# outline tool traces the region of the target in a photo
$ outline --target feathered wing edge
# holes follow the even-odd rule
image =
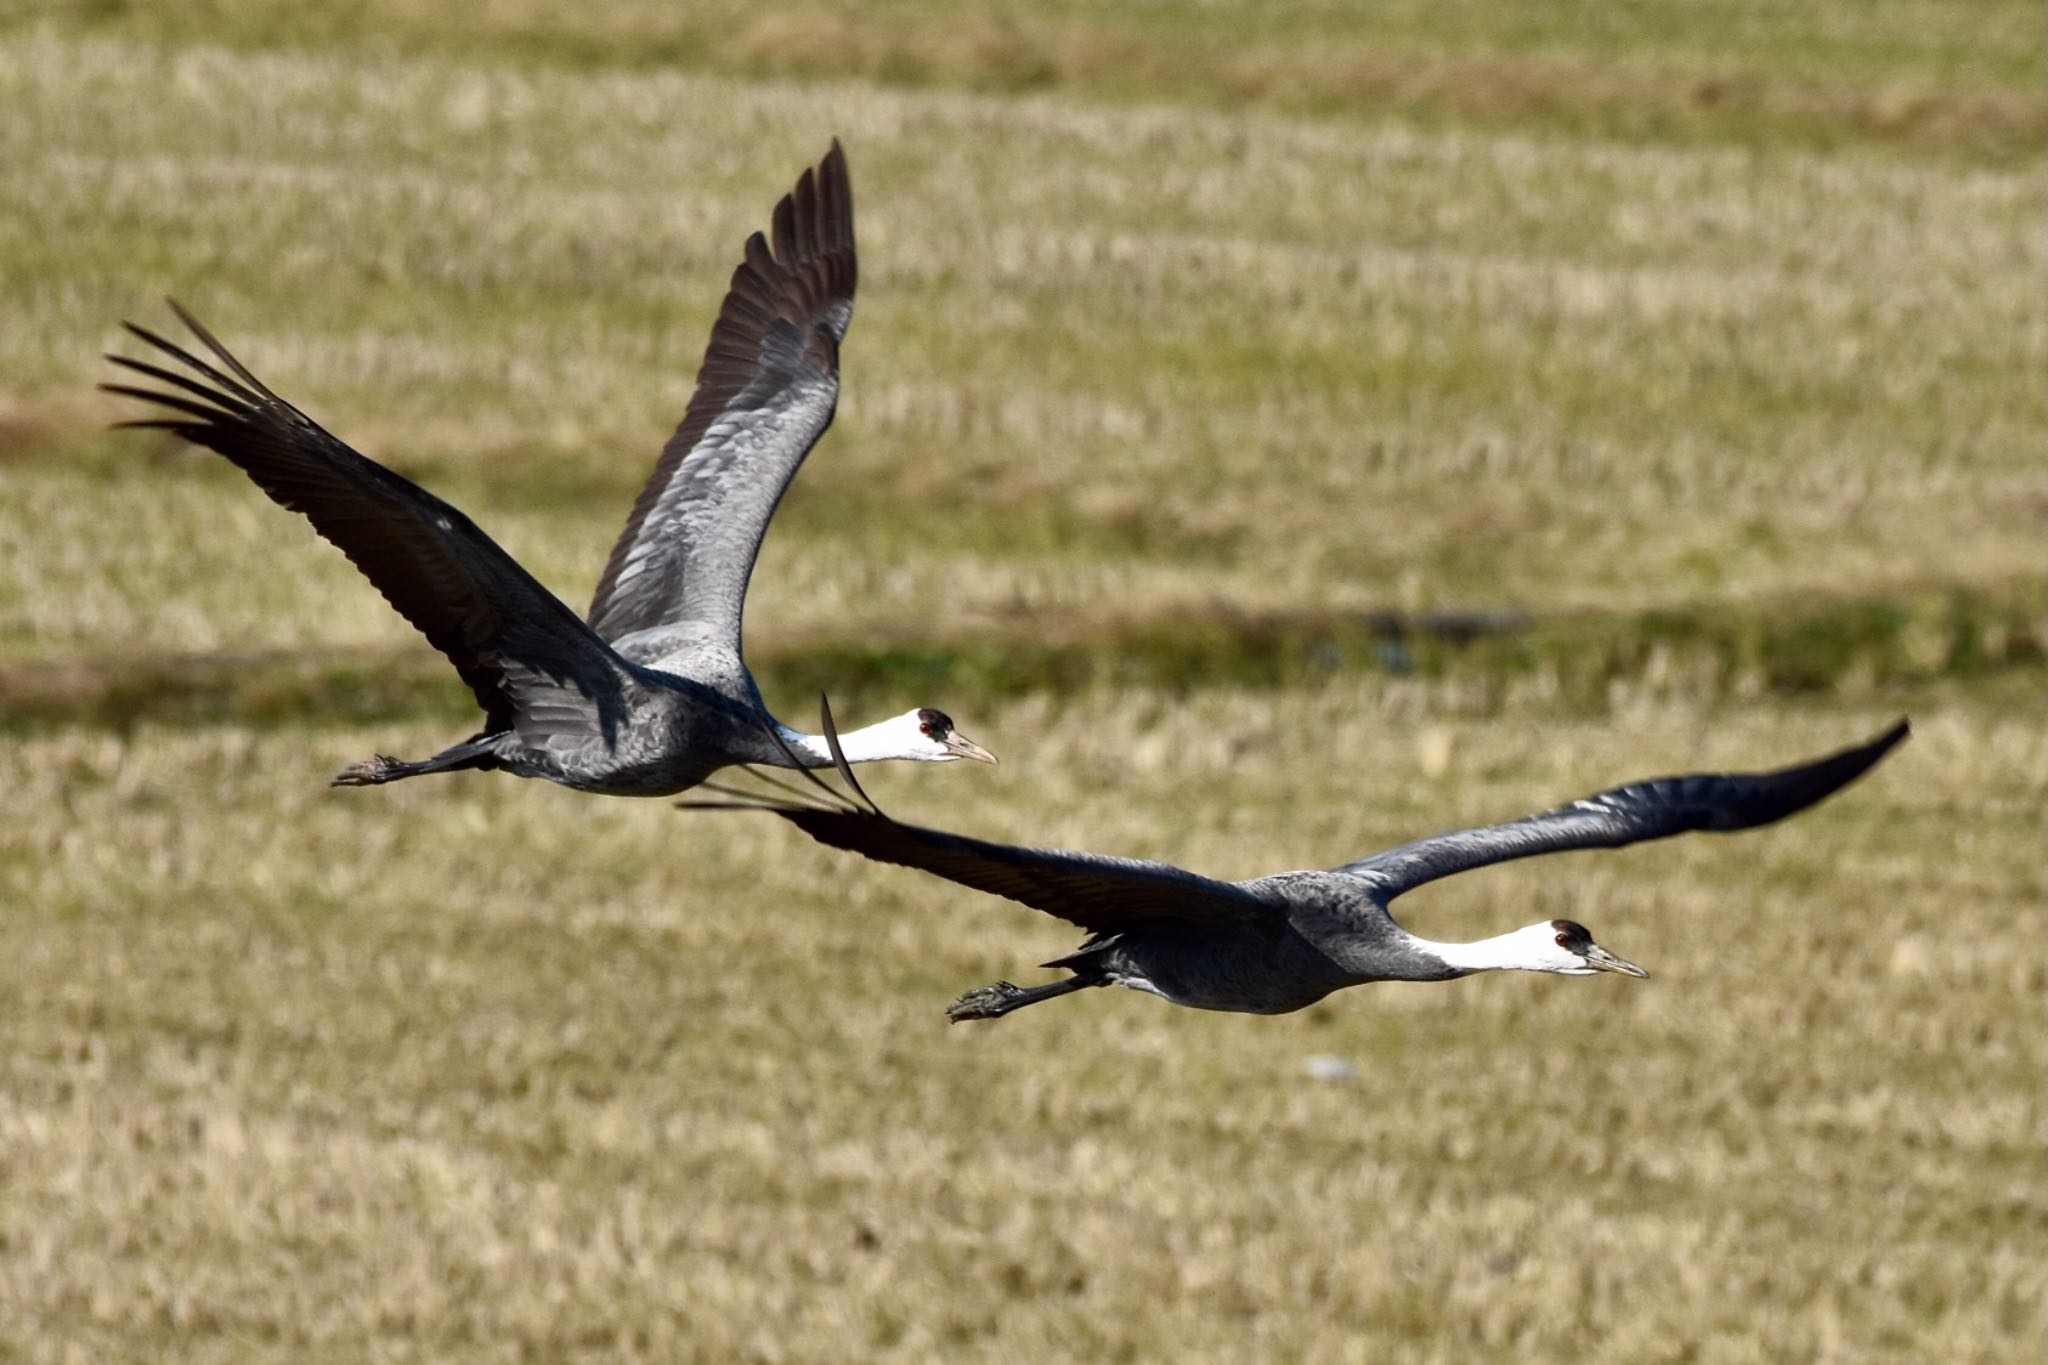
[[[1413,841],[1333,869],[1373,881],[1389,899],[1433,880],[1478,867],[1536,855],[1580,849],[1619,847],[1694,831],[1731,832],[1775,823],[1819,802],[1864,775],[1910,734],[1910,723],[1903,719],[1872,740],[1808,762],[1762,772],[1692,774],[1646,780],[1609,789],[1550,810],[1500,824],[1446,832]]]
[[[842,782],[852,795],[836,791],[806,767],[797,771],[824,799],[777,800],[723,785],[713,788],[730,800],[680,802],[684,807],[765,809],[783,817],[818,841],[877,861],[908,867],[1034,908],[1105,937],[1141,923],[1161,922],[1213,928],[1253,928],[1268,934],[1280,932],[1285,914],[1239,886],[1208,878],[1168,864],[1067,850],[1009,845],[897,822],[868,797],[842,754],[829,708],[821,699],[821,727]],[[765,782],[769,775],[750,769]]]
[[[850,179],[843,150],[837,138],[817,167],[806,169],[772,212],[771,239],[756,231],[748,238],[711,331],[685,413],[636,499],[593,593],[587,620],[609,641],[687,619],[737,636],[747,579],[776,504],[810,449],[830,425],[837,384],[838,348],[850,319],[858,272]],[[717,503],[727,559],[703,560],[708,548],[688,537],[694,510],[707,500]],[[797,403],[805,377],[825,388],[810,397],[824,405],[814,431],[802,432],[775,403]],[[744,497],[726,492],[723,482],[742,477],[752,485]]]
[[[117,427],[165,430],[216,452],[240,468],[274,502],[307,518],[319,534],[342,550],[386,600],[452,662],[486,712],[491,732],[511,727],[517,711],[510,671],[520,670],[575,689],[590,702],[607,739],[625,714],[623,662],[567,607],[459,510],[397,473],[356,451],[264,384],[175,298],[167,305],[216,360],[217,366],[139,324],[123,324],[134,337],[193,371],[189,376],[145,360],[109,353],[106,359],[173,390],[104,382],[102,390],[154,404],[176,415],[120,421]]]

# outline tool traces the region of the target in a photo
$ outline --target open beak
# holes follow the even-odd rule
[[[999,761],[994,754],[954,731],[942,742],[951,756],[995,764]]]
[[[1585,954],[1585,961],[1591,967],[1597,970],[1613,972],[1639,978],[1647,978],[1648,973],[1638,965],[1621,959],[1596,944],[1589,946]]]

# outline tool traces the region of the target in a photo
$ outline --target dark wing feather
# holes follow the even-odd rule
[[[146,329],[128,323],[130,333],[192,372],[188,375],[128,356],[106,358],[169,389],[105,383],[103,389],[156,404],[177,415],[126,422],[123,426],[166,430],[219,453],[244,471],[272,500],[307,517],[319,534],[340,548],[392,606],[453,663],[498,731],[513,725],[517,700],[508,686],[508,667],[576,687],[595,703],[606,736],[624,713],[622,662],[582,621],[457,509],[347,446],[267,388],[174,300],[170,306],[218,362],[219,368]]]
[[[818,841],[874,860],[922,870],[972,888],[1016,901],[1105,936],[1144,922],[1173,922],[1191,926],[1275,929],[1282,912],[1239,887],[1200,876],[1168,864],[1080,852],[999,844],[897,822],[876,811],[776,807],[776,812]]]
[[[1762,773],[1688,775],[1648,780],[1605,791],[1558,808],[1499,825],[1444,833],[1417,840],[1334,869],[1374,881],[1389,899],[1426,882],[1477,867],[1540,854],[1579,849],[1617,847],[1692,831],[1734,831],[1770,824],[1813,805],[1865,773],[1908,735],[1910,726],[1903,720],[1871,742],[1808,763]]]
[[[758,232],[749,239],[710,337],[692,399],[634,506],[593,597],[589,620],[598,633],[644,663],[691,644],[714,643],[738,655],[745,594],[759,546],[775,507],[803,459],[831,422],[838,390],[838,349],[850,319],[856,278],[851,189],[843,153],[836,141],[815,172],[807,170],[773,213],[773,250]]]

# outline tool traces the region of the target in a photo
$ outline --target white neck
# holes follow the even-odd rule
[[[1495,970],[1546,970],[1544,966],[1532,961],[1528,942],[1522,930],[1470,942],[1446,942],[1429,940],[1412,934],[1408,935],[1409,946],[1417,951],[1437,959],[1446,967],[1461,973]]]
[[[886,721],[837,735],[840,749],[849,763],[920,757],[924,755],[904,751],[901,742],[901,729],[893,722]],[[783,741],[805,761],[805,766],[824,768],[834,766],[830,747],[823,736],[807,734],[778,724],[777,729]]]

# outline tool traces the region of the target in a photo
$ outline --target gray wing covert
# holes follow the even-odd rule
[[[831,423],[838,391],[838,349],[850,320],[856,278],[851,189],[843,153],[835,140],[829,153],[776,205],[772,249],[758,232],[749,238],[710,336],[691,401],[638,498],[596,589],[588,619],[595,631],[638,661],[651,662],[690,645],[719,645],[738,657],[745,594],[759,546],[775,508],[802,460]]]
[[[1618,847],[1693,831],[1735,831],[1769,824],[1813,805],[1868,771],[1910,733],[1903,719],[1874,740],[1804,764],[1761,773],[1697,774],[1648,780],[1604,791],[1557,808],[1500,825],[1447,832],[1420,839],[1333,869],[1371,880],[1390,898],[1433,880],[1481,866],[1542,854],[1579,849]]]

